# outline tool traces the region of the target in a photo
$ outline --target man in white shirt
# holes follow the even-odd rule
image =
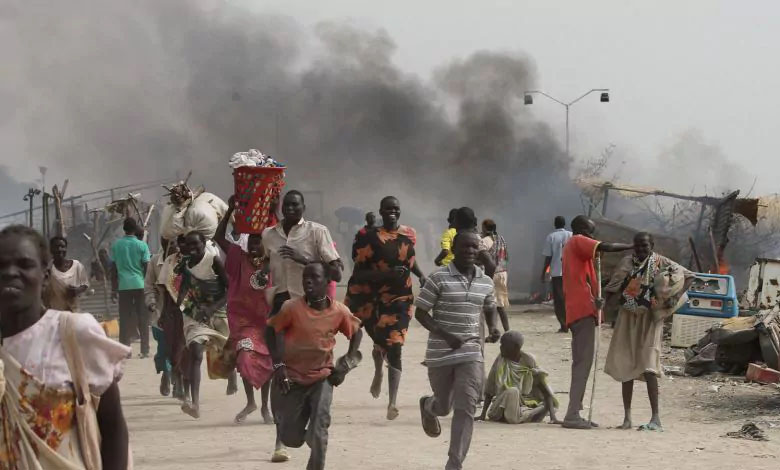
[[[323,261],[331,266],[330,279],[340,282],[342,275],[339,255],[334,246],[329,230],[324,225],[302,219],[305,208],[304,197],[299,191],[291,190],[284,197],[282,204],[283,219],[276,225],[265,229],[262,235],[263,245],[270,258],[270,266],[273,300],[271,316],[277,313],[286,299],[303,297],[302,276],[305,265],[315,261]]]
[[[556,216],[554,222],[555,230],[547,236],[542,253],[545,257],[545,261],[541,277],[543,283],[546,282],[546,277],[549,269],[552,286],[554,306],[556,317],[560,324],[559,332],[567,333],[566,320],[566,313],[563,289],[563,273],[562,258],[563,248],[566,243],[572,236],[572,232],[565,229],[566,222],[565,218],[561,216]]]

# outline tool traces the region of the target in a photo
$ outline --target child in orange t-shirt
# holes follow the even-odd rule
[[[576,217],[571,223],[573,235],[563,248],[563,286],[566,308],[566,326],[572,333],[572,374],[568,408],[562,427],[578,429],[589,429],[598,425],[581,418],[580,413],[590,371],[593,362],[597,317],[602,301],[598,296],[597,278],[593,260],[598,252],[612,252],[625,251],[633,248],[632,244],[612,243],[603,243],[592,238],[596,228],[593,221],[582,215]]]
[[[362,334],[359,321],[343,303],[333,300],[326,295],[330,270],[326,263],[315,262],[307,265],[303,272],[303,289],[306,297],[286,301],[278,314],[268,319],[268,326],[274,330],[274,340],[268,343],[274,363],[274,380],[271,403],[277,423],[277,447],[273,459],[280,460],[284,451],[280,444],[296,448],[307,442],[311,449],[311,453],[307,469],[324,470],[333,387],[343,382],[345,374],[359,362],[360,354],[358,350]],[[351,340],[348,353],[333,366],[333,350],[336,344],[336,335],[340,332]]]

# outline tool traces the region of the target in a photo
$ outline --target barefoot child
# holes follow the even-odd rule
[[[269,319],[268,324],[273,333],[266,336],[275,340],[268,342],[273,359],[275,372],[271,394],[274,417],[277,421],[277,437],[284,445],[295,448],[301,447],[305,441],[312,449],[306,470],[324,470],[333,388],[341,383],[347,370],[342,364],[349,362],[353,368],[359,360],[359,347],[362,334],[359,321],[344,304],[329,298],[326,294],[330,270],[329,264],[322,262],[313,262],[304,267],[303,282],[304,297],[286,301],[278,314]],[[345,360],[339,360],[339,365],[334,370],[333,351],[339,331],[351,340]]]
[[[480,420],[486,419],[514,424],[520,424],[530,422],[540,422],[549,414],[551,424],[561,424],[555,414],[558,404],[547,382],[547,373],[538,368],[534,356],[521,350],[525,340],[520,332],[509,330],[501,337],[500,354],[496,359],[488,375],[485,391],[485,402]]]

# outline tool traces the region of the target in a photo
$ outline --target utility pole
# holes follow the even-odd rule
[[[29,188],[27,194],[23,198],[24,201],[29,201],[29,226],[32,228],[34,225],[33,221],[34,201],[34,197],[41,194],[41,190],[34,188]]]

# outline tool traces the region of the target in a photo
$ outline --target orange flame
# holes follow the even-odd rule
[[[729,274],[730,272],[730,266],[727,261],[723,258],[722,257],[719,261],[718,274],[725,275]]]

